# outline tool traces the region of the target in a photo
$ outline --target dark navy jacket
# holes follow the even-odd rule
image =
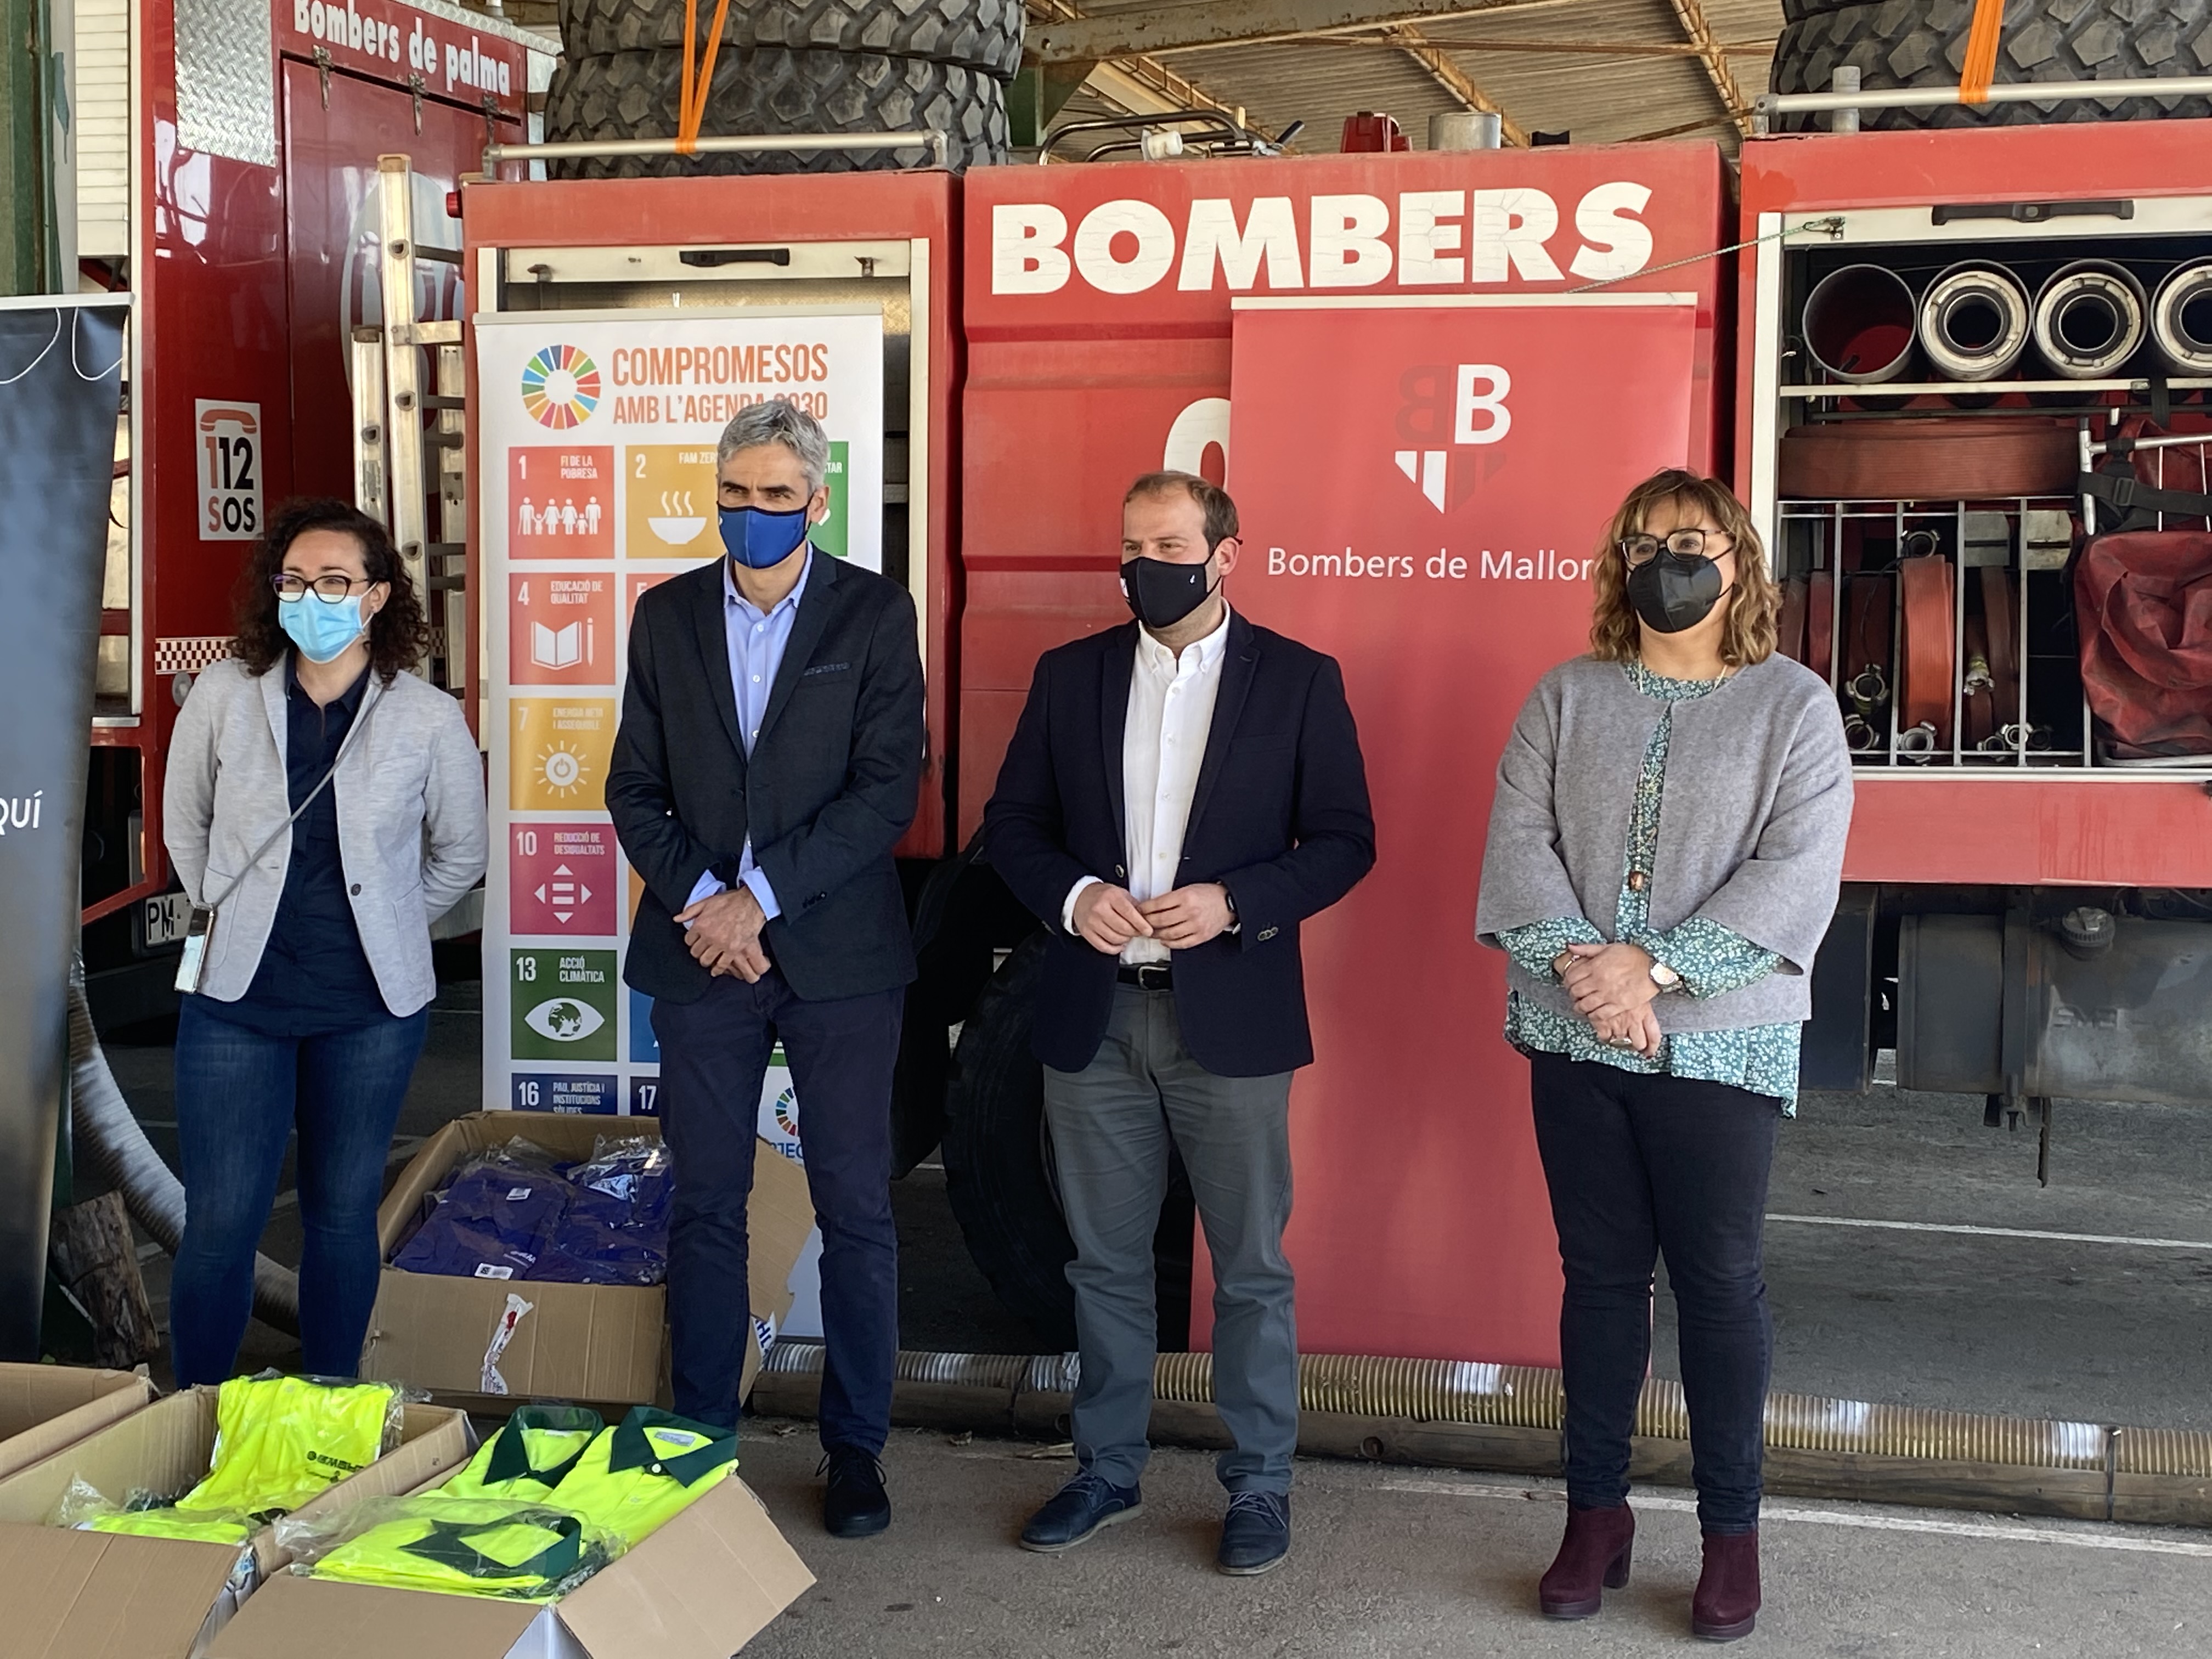
[[[1342,898],[1374,863],[1374,830],[1361,750],[1335,660],[1232,612],[1216,704],[1183,842],[1178,886],[1218,880],[1228,888],[1242,927],[1172,957],[1174,994],[1184,1042],[1194,1060],[1218,1076],[1262,1076],[1291,1070],[1312,1060],[1299,945],[1299,923]],[[1034,1048],[1042,1063],[1065,1073],[1085,1068],[1103,1041],[1116,982],[1117,961],[1061,927],[1067,892],[1085,874],[1125,886],[1123,736],[1139,624],[1132,623],[1058,647],[1042,657],[985,816],[986,855],[1019,899],[1045,922],[1052,937],[1036,1001]]]

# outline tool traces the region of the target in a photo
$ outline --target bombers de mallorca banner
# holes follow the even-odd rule
[[[1310,1352],[1556,1365],[1559,1281],[1554,1232],[1529,1118],[1526,1063],[1504,1042],[1504,959],[1474,939],[1476,892],[1498,760],[1519,707],[1544,671],[1586,648],[1593,564],[1607,518],[1632,484],[1689,456],[1695,305],[1686,295],[1601,294],[1589,296],[1243,301],[1234,317],[1230,477],[1245,534],[1232,592],[1248,616],[1339,659],[1366,759],[1377,830],[1378,864],[1351,896],[1305,927],[1303,946],[1317,1062],[1298,1074],[1291,1094],[1296,1200],[1290,1231],[1301,1346]]]
[[[605,806],[604,789],[619,716],[630,620],[640,596],[659,581],[720,556],[714,449],[726,423],[746,404],[785,397],[823,422],[830,441],[829,517],[811,532],[817,551],[881,569],[884,348],[878,309],[780,307],[763,310],[489,314],[475,319],[482,514],[479,530],[488,630],[487,738],[491,839],[483,931],[485,1107],[620,1115],[658,1114],[659,1055],[648,1000],[627,989],[620,973],[641,886],[623,860]],[[764,1085],[761,1121],[770,1139],[796,1160],[796,1110],[787,1070],[774,1065]],[[802,1335],[810,1299],[802,1285],[789,1333]]]

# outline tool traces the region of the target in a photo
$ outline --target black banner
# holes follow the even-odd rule
[[[0,301],[0,1360],[38,1358],[48,1223],[66,1056],[66,985],[80,906],[80,854],[109,500],[119,404],[125,303],[104,298],[88,304],[37,297]]]

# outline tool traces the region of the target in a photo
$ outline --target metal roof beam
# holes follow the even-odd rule
[[[1735,82],[1728,58],[1727,49],[1717,39],[1706,19],[1701,0],[1669,0],[1669,4],[1688,42],[1695,48],[1707,76],[1729,118],[1741,137],[1751,135],[1753,112]]]
[[[1528,132],[1496,101],[1474,83],[1447,53],[1429,41],[1418,27],[1401,23],[1385,31],[1392,42],[1467,109],[1498,115],[1504,142],[1516,147],[1528,147]]]
[[[1024,60],[1037,63],[1096,61],[1139,54],[1255,45],[1316,33],[1557,7],[1565,0],[1225,0],[1204,5],[1166,4],[1031,24],[1024,45]]]

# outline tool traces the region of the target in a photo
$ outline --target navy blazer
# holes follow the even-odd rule
[[[1232,613],[1214,712],[1183,841],[1178,886],[1217,880],[1229,889],[1242,929],[1173,955],[1173,990],[1184,1041],[1194,1060],[1218,1076],[1262,1076],[1290,1071],[1312,1060],[1299,946],[1299,923],[1343,897],[1375,861],[1373,824],[1361,750],[1336,660]],[[1091,1061],[1105,1034],[1118,963],[1061,926],[1068,890],[1086,874],[1126,887],[1123,739],[1139,624],[1133,623],[1057,647],[1042,657],[985,815],[986,855],[1019,899],[1047,925],[1051,939],[1035,1006],[1034,1050],[1046,1066],[1079,1072]]]
[[[705,994],[712,976],[690,956],[684,929],[672,921],[706,870],[733,885],[747,836],[782,911],[764,930],[765,952],[798,996],[814,1001],[890,990],[915,978],[915,954],[893,849],[915,817],[924,754],[923,684],[914,605],[902,586],[817,550],[750,759],[744,752],[729,666],[722,568],[718,560],[656,586],[640,599],[631,629],[628,680],[605,797],[624,854],[645,882],[624,969],[626,982],[654,999],[687,1004]]]

